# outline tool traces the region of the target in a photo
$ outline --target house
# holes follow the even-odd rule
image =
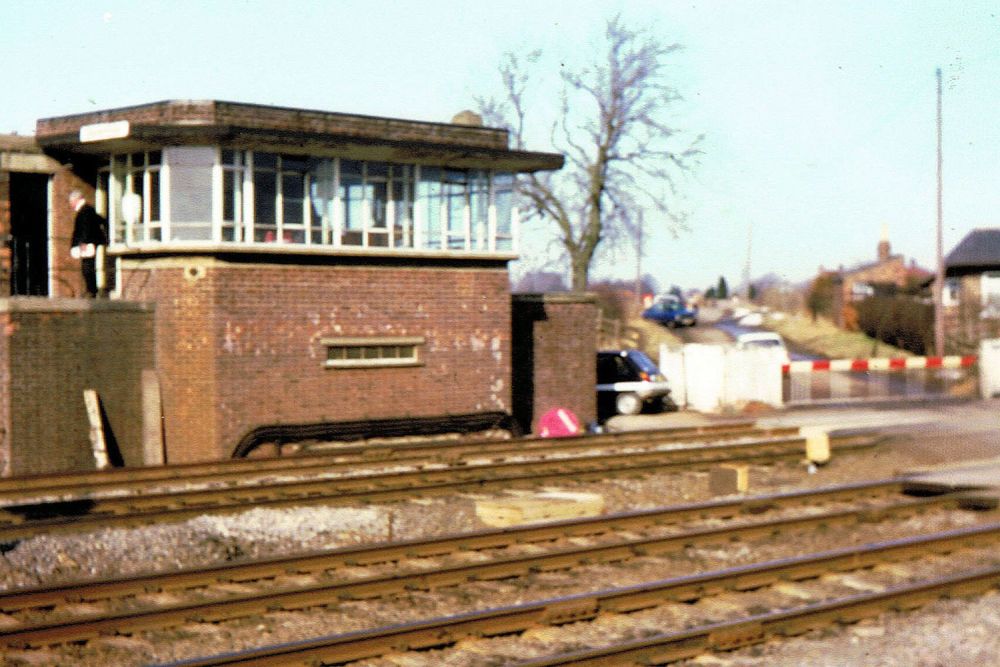
[[[843,328],[853,328],[856,318],[852,304],[871,296],[902,292],[917,289],[928,277],[932,276],[932,272],[918,266],[914,259],[907,262],[903,254],[893,254],[886,229],[884,227],[877,247],[876,260],[847,269],[841,268],[836,271],[825,271],[821,268],[820,275],[827,276],[835,286],[832,311],[836,324]]]
[[[440,123],[210,100],[172,100],[38,120],[34,137],[0,137],[0,232],[8,242],[0,248],[0,275],[10,290],[0,301],[0,471],[6,474],[87,467],[89,448],[81,388],[98,389],[128,465],[228,458],[258,430],[321,424],[377,425],[412,420],[431,427],[452,424],[456,416],[511,414],[514,402],[512,323],[519,315],[572,330],[593,331],[593,301],[516,303],[509,290],[508,262],[518,256],[518,230],[513,188],[517,174],[559,169],[563,155],[511,149],[505,129],[486,127],[470,112]],[[66,196],[80,189],[110,223],[104,284],[109,298],[83,299],[79,262],[68,253],[74,213]],[[534,373],[533,402],[558,400],[587,420],[594,409],[593,381],[580,377],[573,396],[548,397],[543,374]],[[593,374],[593,344],[579,367]],[[559,311],[579,313],[580,321],[561,321]],[[517,378],[534,372],[521,366]]]
[[[942,295],[946,349],[956,352],[969,352],[977,350],[980,340],[1000,337],[1000,228],[981,228],[970,231],[944,259],[945,279]]]

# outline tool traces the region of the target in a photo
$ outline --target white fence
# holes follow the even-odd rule
[[[659,365],[672,384],[672,396],[677,405],[700,411],[713,412],[751,402],[758,402],[774,406],[831,402],[937,398],[975,394],[975,373],[979,373],[978,384],[980,395],[986,398],[1000,396],[1000,339],[982,341],[979,356],[961,357],[852,360],[809,362],[793,362],[790,373],[784,373],[782,352],[771,349],[741,350],[721,345],[689,344],[677,351],[661,345]],[[810,372],[809,364],[815,364],[817,372]]]
[[[782,367],[784,360],[781,350],[767,349],[743,350],[717,345],[687,344],[679,352],[661,345],[659,364],[673,386],[672,397],[678,405],[706,412],[718,411],[725,407],[753,401],[776,406],[782,405]]]
[[[980,349],[980,389],[982,397],[987,398],[1000,396],[1000,339],[981,340]]]

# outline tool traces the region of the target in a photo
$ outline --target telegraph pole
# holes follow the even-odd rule
[[[936,69],[937,89],[937,199],[936,252],[936,276],[933,293],[934,305],[934,331],[936,356],[944,356],[944,334],[943,293],[945,276],[943,254],[943,214],[942,195],[943,183],[942,172],[943,168],[942,147],[942,72],[940,67]]]
[[[640,307],[640,309],[643,305],[642,282],[642,266],[643,242],[644,222],[643,211],[639,209],[638,214],[638,223],[635,236],[636,244],[635,248],[636,254],[635,294]]]

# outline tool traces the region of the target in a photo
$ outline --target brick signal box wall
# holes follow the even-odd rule
[[[153,368],[153,305],[137,303],[20,297],[0,300],[0,470],[4,476],[77,470],[94,470],[95,464],[83,394],[84,389],[96,389],[102,402],[116,447],[111,456],[120,464],[135,466],[144,464],[143,435],[142,370]]]
[[[203,257],[127,260],[122,273],[123,297],[157,303],[157,364],[161,385],[169,463],[229,458],[243,434],[264,425],[432,416],[511,410],[510,337],[510,297],[505,263],[487,266],[425,266],[367,258],[363,262],[342,258],[335,264],[283,263],[260,256],[242,256],[231,260]],[[327,369],[324,337],[424,337],[418,366],[392,368]]]
[[[554,408],[567,408],[573,411],[584,426],[596,418],[596,389],[597,311],[596,297],[590,294],[552,293],[548,294],[519,294],[513,296],[512,330],[513,334],[513,416],[526,428],[537,434],[539,417]]]

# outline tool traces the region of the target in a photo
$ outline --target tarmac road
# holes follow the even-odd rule
[[[895,446],[903,446],[927,465],[933,465],[965,460],[1000,457],[1000,399],[981,399],[922,401],[908,403],[900,401],[890,404],[785,408],[778,408],[768,413],[753,416],[704,414],[687,410],[669,413],[612,417],[607,424],[609,431],[655,429],[707,424],[742,418],[756,418],[757,424],[763,427],[790,426],[825,426],[833,430],[873,430],[886,435],[897,436]]]

